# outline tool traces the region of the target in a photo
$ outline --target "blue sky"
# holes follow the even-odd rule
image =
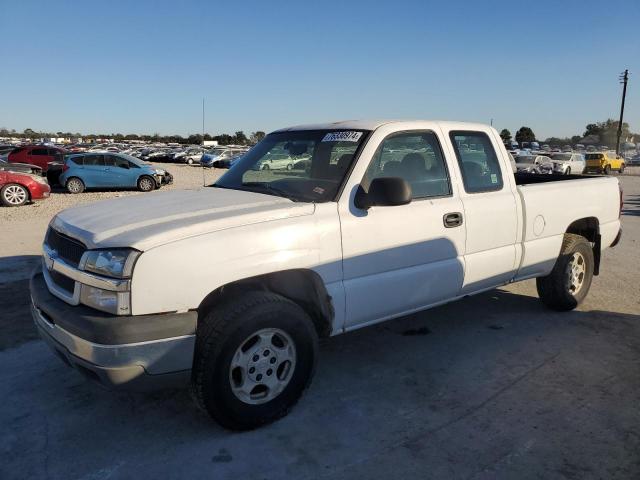
[[[616,78],[625,67],[632,71],[625,118],[634,131],[640,131],[640,1],[457,1],[332,2],[216,1],[41,2],[0,0],[0,20],[3,50],[0,80],[0,127],[73,132],[190,134],[201,131],[201,101],[206,98],[206,129],[208,133],[266,131],[293,124],[356,118],[416,118],[481,121],[514,131],[522,125],[531,126],[538,137],[582,133],[586,123],[618,116],[621,87]]]

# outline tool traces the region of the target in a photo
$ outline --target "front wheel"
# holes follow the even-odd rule
[[[274,421],[287,414],[311,382],[317,359],[318,337],[310,317],[300,306],[281,296],[268,292],[247,292],[239,300],[226,303],[210,311],[198,324],[191,390],[197,403],[224,427],[235,430],[248,430]]]
[[[565,172],[565,175],[570,175],[571,173],[571,168],[569,167],[568,166]]]
[[[592,247],[585,237],[573,234],[565,234],[560,254],[552,271],[548,276],[536,278],[537,290],[540,298],[545,305],[552,309],[560,311],[567,311],[576,308],[584,299],[588,293],[592,280],[594,269],[594,260]]]
[[[6,206],[13,207],[24,205],[29,199],[29,193],[26,187],[18,184],[6,184],[0,191],[0,197],[2,204]]]
[[[194,162],[194,160],[190,158],[188,158],[186,163],[189,165],[192,165]]]
[[[609,175],[611,170],[611,169],[610,165],[606,165],[604,168],[604,173],[605,175]]]
[[[620,174],[623,174],[625,169],[625,164],[623,164],[625,163],[621,164],[619,171]]]
[[[137,186],[138,184],[138,189],[143,192],[148,192],[154,190],[156,186],[156,183],[154,179],[149,176],[142,176],[138,181]]]

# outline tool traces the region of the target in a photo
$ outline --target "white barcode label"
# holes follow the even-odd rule
[[[362,136],[362,132],[352,131],[343,131],[341,132],[335,132],[326,134],[322,141],[323,142],[335,142],[339,141],[352,142],[358,142],[361,136]]]

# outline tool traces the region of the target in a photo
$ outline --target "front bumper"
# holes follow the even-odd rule
[[[84,306],[72,306],[52,295],[47,288],[42,272],[39,268],[34,272],[30,283],[32,303],[31,312],[36,326],[42,338],[66,364],[76,369],[86,376],[107,387],[130,390],[148,390],[170,387],[180,387],[188,384],[193,358],[197,313],[192,311],[181,314],[172,313],[155,315],[131,316],[111,316]]]

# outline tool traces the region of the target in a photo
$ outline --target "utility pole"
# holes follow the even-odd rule
[[[620,155],[620,141],[622,132],[622,128],[624,111],[625,102],[628,79],[628,68],[620,75],[619,79],[623,86],[623,91],[621,105],[620,116],[618,128],[617,132],[616,151],[616,155]]]

